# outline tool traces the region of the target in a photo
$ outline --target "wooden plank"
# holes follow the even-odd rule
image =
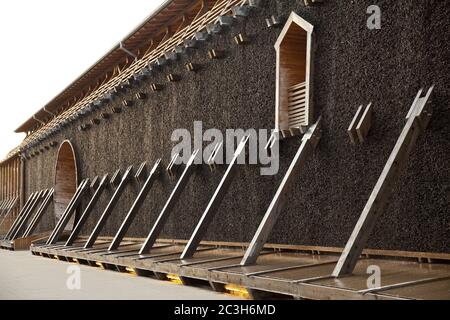
[[[301,108],[304,108],[306,105],[307,104],[303,101],[296,101],[298,102],[290,103],[289,104],[289,110],[293,110]]]
[[[363,113],[359,122],[356,128],[356,132],[360,143],[364,142],[367,136],[372,125],[372,103],[370,103],[365,109],[364,113]]]
[[[236,255],[232,256],[222,257],[208,259],[192,262],[184,263],[179,267],[184,267],[197,265],[215,262],[219,262],[224,261],[237,259],[241,259],[244,257],[241,255]]]
[[[305,116],[303,115],[294,115],[296,116],[292,116],[289,120],[289,121],[294,122],[299,122],[305,119]]]
[[[307,92],[307,89],[303,89],[305,90],[301,90],[289,93],[288,96],[288,98],[291,98],[301,96],[305,96]]]
[[[337,262],[337,260],[333,260],[335,261],[329,261],[321,263],[301,264],[292,266],[282,267],[275,268],[266,270],[258,271],[245,274],[245,276],[259,276],[271,273],[276,273],[276,272],[293,270],[307,268],[314,267],[322,265],[333,264]]]
[[[306,102],[306,98],[305,95],[302,95],[294,97],[290,97],[289,96],[288,101],[290,105],[297,102]]]
[[[293,119],[295,117],[299,117],[297,116],[303,117],[301,116],[306,117],[306,110],[304,109],[300,109],[298,110],[294,110],[290,111],[289,115],[290,119]]]
[[[288,91],[296,91],[298,89],[307,87],[306,86],[306,82],[303,82],[292,86],[288,88]]]
[[[357,110],[357,111],[352,120],[347,130],[351,143],[355,145],[358,140],[358,136],[357,135],[356,128],[361,118],[362,114],[364,110],[362,105],[360,105]]]

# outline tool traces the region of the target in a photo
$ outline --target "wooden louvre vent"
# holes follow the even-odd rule
[[[312,38],[313,26],[292,11],[275,44],[277,56],[276,99],[276,111],[275,128],[280,138],[293,136],[303,134],[312,123],[313,119],[311,75],[312,53]]]

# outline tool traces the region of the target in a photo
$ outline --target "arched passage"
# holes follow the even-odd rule
[[[54,208],[54,212],[56,221],[59,220],[70,201],[76,191],[77,185],[77,176],[78,178],[75,151],[70,141],[66,140],[60,146],[56,162],[55,178]],[[72,219],[67,225],[66,229],[73,229],[74,219]]]

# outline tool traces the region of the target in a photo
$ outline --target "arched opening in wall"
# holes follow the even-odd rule
[[[312,63],[312,38],[313,26],[292,11],[275,44],[277,56],[276,101],[276,111],[275,128],[281,138],[302,134],[311,123],[313,114],[311,99],[312,95],[311,81]]]
[[[65,210],[76,191],[78,181],[77,180],[78,176],[75,152],[73,147],[69,140],[65,140],[61,145],[59,149],[56,164],[54,186],[55,186],[54,199],[54,213],[56,222],[60,219]],[[75,214],[67,225],[65,229],[70,230],[73,228],[74,224]]]

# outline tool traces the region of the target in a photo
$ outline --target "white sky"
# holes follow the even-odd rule
[[[24,139],[24,134],[17,134],[13,131],[40,109],[127,35],[159,6],[163,0],[52,0],[14,0],[12,1],[0,1],[0,115],[0,160]]]

